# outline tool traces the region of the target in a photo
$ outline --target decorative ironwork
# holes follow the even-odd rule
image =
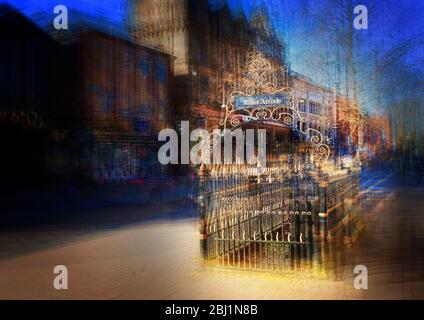
[[[325,138],[318,130],[308,127],[299,113],[298,104],[303,101],[297,98],[293,89],[289,87],[280,88],[271,80],[273,69],[269,61],[260,53],[253,53],[251,57],[247,70],[247,75],[237,87],[229,93],[222,106],[225,110],[225,115],[220,124],[227,130],[228,123],[232,128],[240,126],[243,123],[247,123],[257,121],[267,121],[276,122],[295,129],[308,138],[311,146],[310,151],[316,161],[327,160],[331,152],[328,145],[330,138]],[[272,96],[279,96],[284,95],[287,99],[284,105],[271,103],[267,106],[263,106],[248,108],[240,108],[236,106],[236,99],[243,97],[256,97],[265,95]],[[299,121],[299,127],[293,125]]]

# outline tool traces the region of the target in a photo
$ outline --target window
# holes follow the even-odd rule
[[[140,67],[142,74],[144,77],[148,77],[150,74],[150,65],[149,60],[147,56],[143,56],[145,57],[142,57],[140,63]]]
[[[140,119],[147,120],[150,118],[151,114],[151,109],[150,105],[146,104],[142,104],[139,108],[139,115]]]
[[[167,68],[166,63],[163,58],[158,58],[157,61],[156,65],[157,71],[157,76],[160,83],[165,84],[167,83]]]
[[[305,112],[306,113],[307,111],[307,107],[305,101],[301,101],[303,102],[299,102],[299,109],[301,112]]]
[[[150,105],[146,104],[143,104],[138,107],[138,117],[134,118],[133,122],[134,126],[134,130],[138,132],[144,132],[148,131],[150,127],[151,109]]]
[[[316,115],[320,114],[321,105],[319,103],[313,102],[312,101],[309,103],[310,109],[310,113],[312,114],[316,114]]]

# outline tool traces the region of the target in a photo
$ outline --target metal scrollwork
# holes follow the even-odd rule
[[[229,93],[222,106],[225,111],[225,115],[220,124],[226,130],[228,125],[232,128],[240,126],[243,123],[247,123],[257,121],[266,121],[277,122],[286,126],[291,127],[307,137],[311,147],[309,149],[315,160],[319,161],[328,159],[331,152],[330,148],[326,142],[329,138],[324,138],[322,134],[317,130],[304,125],[306,123],[301,116],[298,107],[299,99],[297,98],[293,89],[289,87],[278,88],[271,80],[271,76],[273,69],[269,61],[260,53],[254,53],[251,58],[248,66],[247,75],[242,81],[241,85]],[[251,97],[257,95],[284,95],[287,99],[287,105],[271,105],[266,107],[246,108],[236,108],[235,102],[237,97]],[[294,124],[296,119],[300,124],[298,129]]]

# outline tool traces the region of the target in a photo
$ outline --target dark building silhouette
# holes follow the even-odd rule
[[[169,55],[135,43],[82,27],[55,39],[40,29],[29,20],[9,7],[1,6],[0,18],[2,45],[0,67],[0,111],[2,156],[0,174],[5,186],[39,184],[63,179],[70,180],[104,182],[123,182],[159,173],[164,169],[157,165],[158,131],[168,126],[173,117],[169,106],[168,87],[171,77],[172,66]]]
[[[70,104],[66,90],[70,88],[67,78],[60,77],[59,69],[65,74],[62,61],[64,56],[63,48],[35,25],[24,17],[7,6],[0,6],[0,34],[1,40],[0,65],[0,139],[2,154],[0,162],[0,172],[3,187],[20,184],[30,184],[45,178],[47,173],[46,156],[51,140],[51,132],[49,128],[62,125],[65,120],[60,116],[69,111]]]

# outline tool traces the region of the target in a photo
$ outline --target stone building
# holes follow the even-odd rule
[[[337,94],[335,103],[336,119],[336,142],[335,140],[336,153],[341,156],[355,157],[359,146],[359,131],[361,126],[362,116],[357,105],[352,103],[347,96]]]
[[[80,103],[76,106],[79,118],[77,122],[81,124],[82,135],[84,145],[83,158],[90,179],[97,181],[126,181],[162,172],[164,168],[157,164],[158,132],[162,129],[167,128],[173,120],[172,111],[169,106],[169,92],[168,88],[172,70],[170,57],[165,53],[96,31],[86,30],[75,35],[71,43],[66,45],[70,56],[69,61],[74,64],[79,77],[76,81],[77,90],[75,94]]]
[[[251,14],[249,21],[241,10],[238,14],[232,13],[227,4],[216,10],[209,8],[207,0],[199,0],[195,1],[187,0],[133,0],[133,20],[135,24],[134,37],[141,43],[146,43],[164,50],[174,56],[174,72],[175,78],[172,87],[173,104],[177,112],[178,120],[191,120],[191,124],[195,127],[217,128],[222,114],[221,106],[226,96],[240,85],[246,75],[246,65],[249,54],[254,50],[263,53],[266,58],[270,60],[275,70],[275,83],[280,86],[286,86],[287,70],[284,61],[284,47],[271,26],[265,10],[256,8]]]
[[[316,84],[310,79],[303,75],[294,72],[290,72],[289,81],[289,85],[294,91],[296,96],[299,100],[298,107],[302,120],[297,120],[296,125],[297,130],[301,130],[305,132],[308,128],[314,129],[319,131],[325,139],[330,139],[330,141],[335,139],[334,125],[336,121],[335,106],[335,96],[333,91],[321,85]],[[300,141],[305,141],[306,136],[300,134]]]

